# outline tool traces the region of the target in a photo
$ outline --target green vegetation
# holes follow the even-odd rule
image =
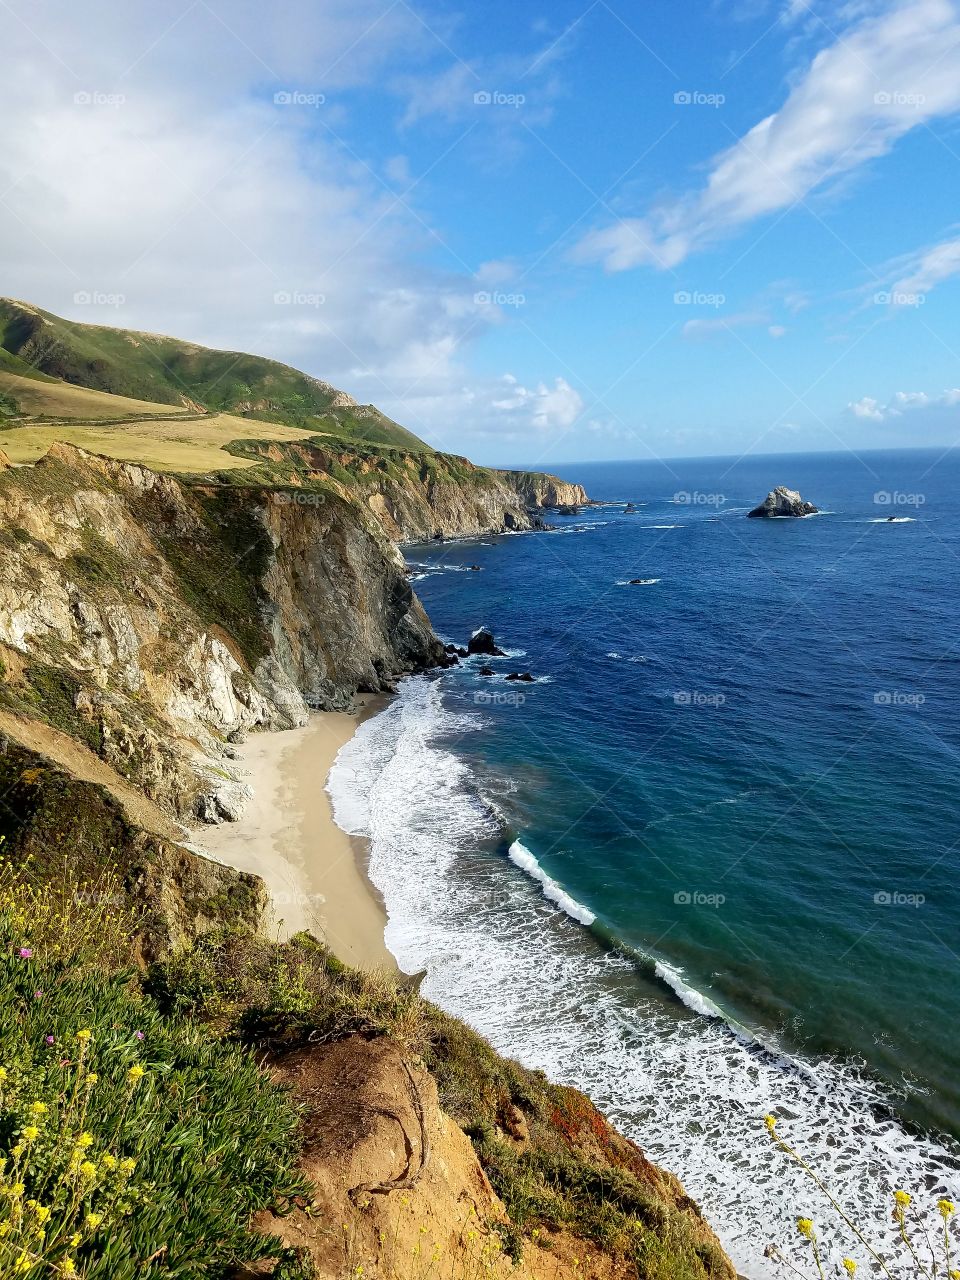
[[[166,561],[176,578],[182,598],[212,628],[225,630],[235,640],[251,670],[270,650],[270,641],[262,621],[262,598],[259,584],[267,569],[273,548],[268,532],[256,515],[228,489],[199,495],[205,528],[192,537],[176,531],[158,538]]]
[[[43,374],[77,386],[158,404],[197,405],[210,412],[228,412],[264,421],[320,430],[350,441],[370,441],[425,451],[428,446],[371,406],[336,405],[340,393],[328,384],[274,360],[243,353],[214,350],[169,337],[65,320],[48,312],[8,299],[1,299],[0,312],[0,371]]]
[[[0,888],[0,1274],[27,1278],[58,1275],[108,1280],[222,1275],[228,1267],[276,1253],[276,1244],[247,1230],[251,1213],[308,1191],[296,1170],[298,1117],[284,1095],[267,1080],[250,1055],[217,1039],[182,1017],[164,1016],[119,959],[129,950],[130,925],[101,890],[69,897],[49,887],[34,887],[5,867]]]
[[[582,1093],[550,1084],[545,1076],[499,1056],[484,1039],[419,997],[410,981],[400,976],[368,976],[344,966],[309,935],[300,935],[280,947],[231,930],[206,936],[193,950],[153,967],[148,987],[161,1008],[201,1019],[232,1039],[276,1053],[356,1035],[393,1038],[407,1053],[421,1057],[437,1081],[442,1106],[466,1131],[511,1220],[496,1227],[505,1251],[519,1261],[526,1239],[563,1228],[634,1265],[639,1275],[654,1280],[699,1280],[725,1271],[722,1253],[683,1208],[687,1204],[678,1187],[676,1201],[664,1192],[665,1181],[634,1146],[618,1135]],[[529,1140],[519,1144],[512,1139],[522,1126]]]
[[[81,686],[78,680],[65,670],[38,662],[25,667],[23,683],[4,683],[0,688],[0,708],[33,718],[41,719],[47,724],[73,736],[98,753],[102,744],[99,727],[77,709]]]

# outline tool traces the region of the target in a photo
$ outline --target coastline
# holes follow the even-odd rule
[[[239,821],[191,831],[191,844],[215,860],[261,877],[267,886],[271,905],[273,935],[285,939],[301,930],[310,930],[323,940],[341,961],[368,971],[398,968],[383,939],[387,918],[383,903],[365,872],[365,842],[342,831],[334,821],[325,782],[338,752],[352,737],[361,722],[383,709],[384,697],[363,698],[359,712],[316,712],[303,728],[252,735],[239,749],[239,762],[254,795]]]

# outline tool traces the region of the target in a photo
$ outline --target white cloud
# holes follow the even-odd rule
[[[691,253],[755,220],[799,202],[817,188],[888,152],[902,135],[930,121],[960,109],[960,20],[953,0],[899,0],[880,14],[859,19],[812,59],[779,110],[758,123],[734,145],[714,158],[705,187],[659,205],[643,217],[632,217],[589,233],[574,251],[580,260],[601,262],[609,272],[645,265],[673,268]]]
[[[872,397],[865,397],[848,405],[848,409],[855,417],[879,422],[902,416],[903,414],[919,410],[949,409],[960,405],[960,388],[952,388],[935,395],[931,395],[925,392],[912,392],[896,391],[889,402],[883,403]]]
[[[273,355],[374,402],[440,447],[451,447],[470,424],[446,407],[473,413],[489,403],[490,389],[481,382],[473,393],[465,366],[466,345],[505,317],[500,307],[475,305],[478,280],[507,278],[508,266],[491,263],[478,277],[451,251],[417,206],[417,188],[397,199],[415,177],[404,154],[384,161],[384,181],[349,147],[354,89],[391,82],[397,67],[433,67],[452,58],[409,7],[382,0],[289,0],[275,22],[252,0],[221,0],[215,8],[163,0],[150,7],[94,1],[81,7],[59,0],[37,7],[15,0],[0,6],[0,46],[5,52],[0,94],[5,140],[0,160],[0,236],[6,264],[2,290],[79,320],[166,332],[214,346]],[[117,309],[74,304],[79,291],[120,295],[126,300]],[[553,390],[539,399],[549,421],[562,413]],[[278,90],[295,100],[274,102]]]
[[[927,247],[916,254],[900,261],[900,274],[892,280],[889,291],[893,298],[908,298],[925,297],[937,286],[960,272],[960,238],[954,237]]]
[[[858,401],[850,404],[848,408],[857,418],[881,421],[885,418],[885,410],[876,399],[869,397],[864,397]]]
[[[509,391],[509,395],[493,401],[493,407],[499,411],[511,415],[519,415],[538,431],[571,427],[583,411],[584,403],[579,393],[562,377],[556,377],[552,388],[542,382],[532,389],[521,385],[514,376],[507,374],[503,380]]]

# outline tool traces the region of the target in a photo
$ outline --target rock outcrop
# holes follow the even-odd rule
[[[308,505],[294,505],[273,489],[192,486],[137,466],[96,457],[56,444],[36,466],[0,472],[0,655],[11,655],[0,667],[0,708],[66,730],[167,811],[186,821],[236,819],[249,793],[232,763],[226,740],[255,727],[284,728],[305,722],[309,708],[343,709],[356,692],[389,690],[397,676],[447,661],[404,574],[400,555],[364,509],[332,492],[312,494]]]
[[[750,518],[801,517],[818,513],[818,508],[803,500],[798,492],[779,485],[768,494],[763,503],[748,513]]]
[[[362,501],[390,539],[402,543],[442,538],[469,537],[491,532],[523,531],[543,527],[542,512],[560,506],[580,506],[590,501],[582,487],[545,474],[478,467],[465,458],[449,454],[416,452],[359,445],[348,450],[336,441],[319,436],[311,440],[292,442],[237,441],[229,449],[242,457],[263,459],[263,465],[230,474],[233,484],[283,484],[303,488],[302,502],[309,502],[308,491],[317,486],[335,490],[345,498]]]
[[[497,647],[493,633],[487,627],[481,627],[471,636],[467,646],[467,653],[471,655],[505,656],[503,650]]]

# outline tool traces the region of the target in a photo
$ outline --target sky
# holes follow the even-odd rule
[[[74,319],[172,334],[208,345],[269,355],[323,378],[383,410],[437,447],[496,464],[954,445],[960,432],[960,0],[484,0],[483,5],[430,0],[134,0],[129,3],[0,0],[0,291]]]

